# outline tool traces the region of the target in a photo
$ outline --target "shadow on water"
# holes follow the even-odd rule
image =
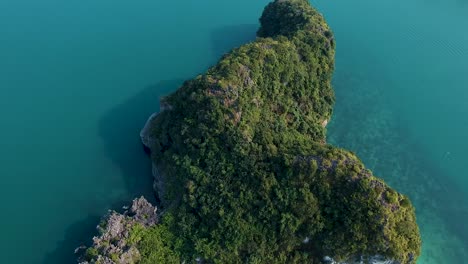
[[[89,215],[85,218],[72,224],[65,230],[65,234],[63,240],[57,243],[57,247],[46,255],[42,263],[43,264],[53,264],[72,263],[76,263],[79,256],[79,254],[74,254],[75,249],[83,245],[91,245],[93,236],[97,235],[97,227],[99,224],[101,219],[108,211],[104,211],[99,215]],[[128,206],[130,199],[122,199],[115,202],[108,207],[118,212],[122,212],[124,206]],[[134,197],[142,195],[140,194],[136,193]],[[93,209],[89,210],[93,212]]]
[[[260,25],[254,24],[243,24],[241,25],[235,25],[222,27],[213,31],[211,34],[212,50],[214,56],[217,59],[234,48],[255,40],[257,31]]]
[[[124,179],[128,197],[122,197],[119,201],[108,207],[120,212],[123,205],[128,205],[133,198],[142,195],[154,202],[154,196],[152,190],[151,164],[143,150],[139,136],[140,131],[151,114],[159,110],[159,98],[174,91],[183,83],[184,79],[161,81],[154,85],[149,86],[123,103],[117,105],[100,119],[98,134],[103,141],[106,154],[120,169]],[[91,215],[83,220],[74,223],[66,230],[64,238],[52,252],[48,253],[42,264],[65,263],[75,263],[77,258],[73,253],[76,248],[83,244],[88,245],[92,242],[92,236],[96,234],[96,228],[102,215],[97,216]],[[212,51],[216,60],[233,48],[254,40],[258,26],[254,24],[246,24],[224,27],[214,30],[211,35]]]
[[[161,81],[154,85],[149,86],[123,103],[118,105],[106,114],[104,115],[99,124],[99,135],[103,141],[107,156],[120,168],[126,185],[127,193],[130,195],[129,200],[135,196],[143,194],[148,198],[153,197],[152,192],[152,186],[151,165],[143,149],[140,139],[140,131],[151,114],[159,110],[159,100],[162,96],[166,95],[175,90],[182,84],[183,80],[170,80],[168,81]]]
[[[115,107],[103,116],[99,123],[99,135],[104,143],[106,154],[120,169],[125,183],[127,196],[119,198],[121,201],[116,201],[108,207],[117,211],[122,211],[122,207],[129,204],[133,198],[143,195],[149,200],[154,202],[154,196],[152,192],[152,184],[151,165],[149,160],[144,152],[140,141],[139,134],[147,119],[151,114],[159,110],[159,98],[177,89],[182,84],[183,80],[170,80],[168,81],[161,81],[154,85],[149,86],[131,98]],[[68,263],[76,263],[77,256],[74,254],[74,250],[81,245],[89,245],[92,241],[93,235],[96,235],[96,226],[99,224],[100,218],[107,212],[103,211],[101,216],[90,215],[83,220],[76,222],[69,226],[65,232],[64,239],[58,243],[57,247],[44,258],[43,264]],[[88,211],[95,211],[97,210],[91,209]]]
[[[90,243],[92,239],[92,235],[91,234],[95,233],[96,227],[99,222],[101,216],[89,216],[83,220],[76,222],[67,228],[64,239],[58,243],[58,246],[51,252],[47,254],[42,263],[44,264],[67,263],[76,263],[76,256],[74,256],[74,249],[85,242]]]

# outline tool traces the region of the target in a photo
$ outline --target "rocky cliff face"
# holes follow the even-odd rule
[[[102,220],[100,225],[97,228],[100,235],[93,238],[93,244],[90,248],[80,247],[75,251],[82,254],[79,260],[79,264],[113,264],[117,263],[122,264],[129,264],[138,262],[140,258],[140,254],[137,248],[132,241],[130,236],[130,232],[135,226],[140,225],[144,227],[150,227],[158,223],[157,208],[149,203],[145,198],[141,197],[134,200],[131,207],[121,214],[111,210]]]
[[[152,114],[148,119],[146,123],[140,133],[140,137],[146,153],[152,157],[152,149],[154,149],[156,143],[157,145],[157,140],[151,136],[151,128],[155,126],[155,123],[159,114],[172,108],[168,103],[161,99],[160,104],[160,111]],[[153,184],[153,188],[155,192],[157,197],[160,199],[162,204],[165,205],[169,202],[164,200],[165,183],[164,179],[164,175],[162,175],[160,170],[157,165],[152,158],[152,174],[154,179]]]

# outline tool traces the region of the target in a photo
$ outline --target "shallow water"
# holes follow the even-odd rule
[[[335,33],[338,44],[336,70],[334,81],[337,97],[334,119],[329,127],[328,142],[354,150],[371,170],[399,191],[409,195],[415,205],[423,239],[423,253],[418,263],[426,264],[447,263],[466,263],[468,258],[468,228],[465,223],[468,219],[468,156],[466,152],[468,144],[465,138],[468,133],[468,16],[468,1],[370,1],[366,0],[348,1],[341,0],[333,1],[314,0],[313,2],[327,18]]]
[[[6,263],[69,263],[74,261],[73,249],[82,243],[88,242],[100,217],[108,208],[117,209],[137,195],[144,194],[151,198],[150,165],[139,144],[138,134],[148,115],[158,109],[158,98],[176,89],[182,81],[202,72],[222,54],[232,48],[254,38],[259,14],[268,1],[219,1],[207,0],[178,2],[170,1],[77,0],[63,1],[2,0],[0,5],[0,162],[2,213],[0,220],[0,259]],[[326,17],[334,30],[338,43],[335,82],[337,101],[335,115],[329,128],[329,141],[357,152],[370,168],[394,187],[411,197],[415,204],[423,236],[424,248],[420,263],[462,263],[468,253],[468,230],[463,226],[468,217],[467,155],[463,151],[468,145],[463,139],[468,133],[468,30],[468,3],[461,1],[378,2],[368,0],[344,1],[313,0],[315,4]]]

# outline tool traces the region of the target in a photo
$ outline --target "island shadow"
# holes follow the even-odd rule
[[[63,240],[58,242],[56,248],[52,251],[47,253],[41,264],[77,263],[80,256],[84,253],[83,249],[79,250],[75,255],[75,250],[81,246],[90,246],[92,243],[92,238],[97,235],[97,227],[102,219],[108,211],[104,211],[97,213],[93,207],[86,211],[93,211],[87,217],[70,225],[66,230]],[[123,207],[129,205],[130,201],[124,198],[114,202],[114,203],[107,207],[118,212],[122,212],[124,211]]]
[[[96,227],[99,223],[99,221],[102,216],[89,216],[84,219],[76,222],[69,226],[66,231],[63,240],[57,243],[57,247],[51,252],[47,253],[47,254],[42,262],[43,264],[68,263],[77,263],[77,256],[74,255],[74,250],[81,245],[85,243],[90,244],[92,240],[92,234],[96,233]]]
[[[123,205],[129,205],[132,199],[144,195],[150,202],[155,202],[152,186],[151,162],[145,153],[140,138],[140,131],[152,113],[159,111],[159,100],[162,96],[167,95],[174,91],[183,83],[182,79],[175,80],[161,81],[154,85],[148,86],[134,96],[122,103],[117,105],[101,118],[98,125],[98,133],[104,144],[105,153],[122,172],[127,194],[107,207],[121,213]],[[57,243],[56,248],[45,256],[42,264],[61,263],[76,263],[78,256],[74,254],[74,250],[81,245],[91,245],[92,237],[97,234],[96,228],[102,218],[107,212],[103,211],[96,215],[96,209],[90,208],[89,212],[94,212],[85,218],[70,225],[65,232],[63,240]]]
[[[151,163],[143,148],[140,137],[140,132],[150,115],[159,111],[159,101],[161,97],[169,94],[174,91],[182,84],[184,80],[179,79],[175,80],[161,81],[154,85],[148,86],[140,92],[123,103],[119,104],[106,114],[102,118],[99,123],[99,135],[104,143],[106,154],[121,170],[126,186],[128,195],[131,196],[128,202],[135,197],[143,195],[154,203],[154,195],[152,187]]]
[[[221,56],[225,54],[234,48],[245,44],[254,41],[256,38],[256,33],[259,27],[259,24],[243,24],[237,25],[225,26],[212,31],[211,36],[212,50],[214,57],[218,60]]]
[[[163,96],[168,95],[182,85],[184,79],[176,79],[158,82],[145,88],[137,94],[124,102],[115,106],[100,119],[98,127],[98,134],[103,141],[106,154],[120,169],[123,175],[128,197],[124,197],[109,207],[114,210],[122,212],[122,206],[129,205],[133,198],[143,195],[150,201],[155,202],[152,186],[151,163],[142,146],[139,135],[150,114],[159,111],[159,99]],[[97,234],[96,228],[105,212],[101,215],[91,215],[70,225],[67,229],[63,240],[59,242],[56,248],[45,256],[43,264],[58,263],[76,263],[78,256],[74,254],[74,250],[81,245],[91,245],[92,237]],[[224,27],[214,30],[211,34],[212,51],[216,61],[223,55],[234,48],[255,40],[257,31],[259,26],[255,24],[244,24]]]

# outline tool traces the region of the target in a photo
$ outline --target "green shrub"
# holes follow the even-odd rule
[[[99,254],[98,250],[95,248],[91,247],[87,249],[85,255],[85,259],[89,261],[97,257]]]
[[[180,242],[178,238],[168,230],[168,225],[174,225],[169,214],[167,214],[161,224],[148,228],[144,228],[143,226],[139,225],[134,226],[130,233],[130,242],[136,244],[141,256],[141,260],[140,263],[146,263],[150,264],[157,263],[182,263],[179,255],[180,249]]]

